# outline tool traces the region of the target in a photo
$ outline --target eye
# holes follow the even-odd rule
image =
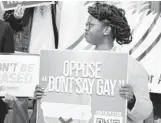
[[[93,26],[95,24],[87,23],[86,22],[86,26],[90,27],[89,28]]]
[[[94,25],[90,24],[89,23],[89,27],[92,27]]]

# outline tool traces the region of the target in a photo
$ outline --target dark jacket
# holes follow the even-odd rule
[[[0,21],[0,53],[14,53],[14,44],[13,33],[11,28],[9,24],[1,20]],[[3,123],[4,121],[5,115],[7,114],[8,110],[8,105],[2,101],[1,97],[0,96],[0,123]]]
[[[14,46],[13,33],[11,28],[9,24],[1,20],[0,21],[0,52],[13,53],[14,51]]]
[[[15,50],[17,51],[24,52],[28,52],[28,50],[30,42],[30,38],[32,26],[32,22],[33,16],[34,8],[29,8],[31,9],[26,9],[24,13],[24,15],[22,19],[16,19],[14,16],[14,11],[12,10],[6,11],[4,14],[3,18],[6,22],[10,23],[10,25],[13,30],[14,34],[15,46]]]

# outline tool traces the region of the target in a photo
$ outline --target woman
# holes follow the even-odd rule
[[[95,45],[95,50],[117,51],[117,47],[114,46],[114,42],[116,41],[119,45],[128,44],[132,41],[132,37],[130,28],[126,19],[124,10],[118,8],[112,5],[109,5],[104,3],[96,2],[94,5],[89,7],[88,10],[89,16],[88,20],[86,24],[85,35],[87,42],[93,45]],[[153,107],[149,97],[148,86],[148,77],[145,71],[141,65],[136,61],[130,61],[128,74],[129,82],[121,87],[119,91],[120,96],[128,101],[127,123],[143,123],[144,120],[149,117],[152,112]]]
[[[132,41],[132,37],[130,32],[130,28],[127,21],[125,17],[124,11],[121,9],[119,9],[114,6],[103,4],[97,2],[97,3],[92,6],[88,8],[89,16],[88,20],[86,24],[85,35],[87,42],[93,45],[95,45],[95,50],[105,50],[109,51],[114,50],[112,51],[117,51],[117,49],[114,45],[115,40],[119,45],[128,44]],[[129,69],[130,69],[128,77],[129,77],[129,84],[122,85],[122,86],[119,91],[120,96],[128,101],[127,123],[143,123],[144,120],[151,114],[153,107],[149,97],[148,86],[148,77],[144,70],[137,61],[133,62],[130,62]],[[40,100],[44,94],[40,88],[37,94]],[[35,123],[36,119],[36,115],[32,116],[34,122],[32,123]],[[91,102],[91,106],[93,106],[92,101]],[[138,75],[139,74],[142,76],[138,77]],[[35,115],[36,113],[36,109],[34,113]],[[139,72],[137,73],[134,72]],[[137,76],[138,78],[135,77]]]

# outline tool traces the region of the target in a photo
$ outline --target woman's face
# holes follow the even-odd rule
[[[85,37],[87,42],[93,45],[99,45],[102,41],[104,37],[104,27],[102,23],[101,22],[90,15],[88,18],[86,25],[85,33]]]

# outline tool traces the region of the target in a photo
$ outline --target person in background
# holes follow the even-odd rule
[[[128,44],[132,41],[131,29],[129,27],[127,19],[126,19],[124,10],[116,7],[115,6],[106,4],[106,3],[97,2],[93,5],[88,8],[89,17],[87,23],[86,22],[85,37],[87,42],[95,46],[95,50],[106,51],[111,51],[120,52],[120,48],[118,51],[118,48],[114,45],[114,41],[121,45]],[[128,64],[129,64],[128,81],[129,84],[125,84],[120,87],[119,92],[120,96],[128,101],[127,119],[127,123],[142,123],[152,114],[153,106],[149,96],[148,85],[148,75],[142,65],[140,64],[135,60],[130,60]],[[35,98],[40,100],[43,96],[43,91],[40,86],[39,91],[36,88],[35,94],[40,98]],[[91,99],[91,104],[92,110],[95,110],[94,103],[98,98],[95,98],[96,100]],[[36,110],[32,113],[35,114],[32,118],[36,121]]]
[[[114,42],[116,42],[120,45],[129,44],[132,40],[131,30],[128,24],[128,22],[125,16],[125,11],[122,9],[120,9],[113,5],[105,4],[107,3],[96,2],[94,5],[89,7],[88,10],[89,15],[87,23],[86,22],[85,37],[87,42],[95,46],[95,50],[106,51],[113,51],[120,52],[120,48],[119,51],[116,46],[115,48]],[[127,119],[127,123],[143,123],[143,121],[151,115],[153,108],[153,106],[149,96],[148,85],[148,75],[143,66],[139,64],[136,60],[129,60],[128,84],[126,84],[122,85],[119,91],[120,96],[128,101]],[[91,101],[92,110],[95,110],[94,103],[97,99],[98,98],[94,98],[96,99]]]
[[[45,5],[29,8],[25,8],[22,4],[17,5],[16,9],[7,11],[4,13],[3,18],[6,22],[8,22],[13,30],[14,33],[15,49],[16,52],[22,52],[34,54],[39,54],[41,49],[54,49],[58,47],[58,34],[57,30],[55,16],[56,18],[56,3],[58,2],[53,3],[55,4]],[[35,112],[36,99],[25,99],[22,101],[15,97],[11,95],[7,96],[11,98],[7,98],[13,107],[13,123],[19,123],[34,122],[35,118],[34,120],[35,113],[32,114],[31,119],[29,118],[28,113],[28,108],[32,108]],[[39,94],[39,88],[37,85],[36,90],[37,94]],[[37,97],[38,96],[34,97],[37,98]]]
[[[9,24],[10,23],[7,23],[2,20],[0,20],[0,53],[14,53],[14,45],[13,32]],[[2,100],[2,97],[0,97],[0,123],[4,123],[4,121],[5,117],[8,112],[8,105],[6,101],[7,100]],[[1,86],[0,88],[0,92],[2,88],[3,89]]]
[[[10,23],[7,23],[2,20],[0,20],[0,52],[3,53],[14,53],[14,45],[13,32],[9,24]]]
[[[54,3],[49,5],[44,5],[30,8],[26,8],[22,5],[20,4],[18,4],[15,10],[10,10],[5,12],[3,17],[5,21],[10,23],[11,26],[14,31],[15,46],[15,50],[19,52],[22,52],[34,54],[39,54],[41,49],[54,49],[58,47],[58,35],[55,17],[56,17],[56,4],[57,2]]]
[[[3,103],[3,105],[1,105],[0,106],[4,106],[5,107],[1,107],[0,114],[0,121],[1,119],[0,123],[4,123],[5,116],[8,112],[8,105],[13,109],[13,113],[11,117],[11,115],[7,118],[12,118],[12,123],[36,123],[37,104],[37,101],[41,99],[44,95],[44,89],[40,86],[38,85],[35,87],[34,96],[31,100],[31,98],[20,99],[16,97],[11,94],[7,93],[6,94],[3,99],[0,100],[1,101],[0,104],[1,104],[2,101]],[[29,116],[29,111],[28,113],[29,106],[32,110],[32,113],[30,118]],[[5,121],[9,121],[11,120],[7,120]]]

